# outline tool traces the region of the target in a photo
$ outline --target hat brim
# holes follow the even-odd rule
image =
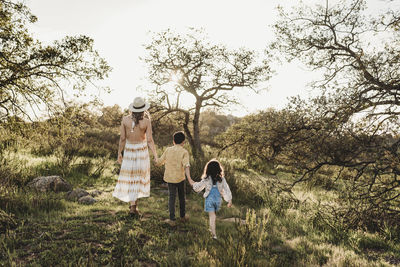
[[[139,109],[135,108],[133,105],[133,103],[130,104],[128,108],[131,112],[142,112],[147,110],[150,106],[150,104],[146,102],[145,101],[145,106]]]

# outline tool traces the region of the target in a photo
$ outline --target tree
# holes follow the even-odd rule
[[[333,96],[327,93],[335,103],[332,109],[326,111],[338,116],[342,116],[344,120],[350,119],[356,113],[367,112],[369,116],[378,116],[382,119],[399,115],[400,77],[400,10],[395,8],[394,4],[388,3],[389,7],[387,13],[374,17],[369,17],[363,12],[367,9],[365,0],[342,0],[334,5],[327,0],[325,5],[317,5],[313,7],[301,5],[288,12],[280,8],[280,19],[274,24],[277,39],[272,48],[277,49],[285,54],[289,60],[300,59],[313,70],[321,70],[325,76],[321,81],[314,83],[315,87],[334,94]]]
[[[254,89],[258,83],[268,78],[270,69],[266,62],[257,63],[256,52],[247,49],[231,50],[222,45],[212,45],[207,39],[202,31],[192,30],[188,34],[180,35],[167,30],[154,35],[152,41],[146,45],[147,55],[144,59],[149,68],[149,79],[156,87],[153,92],[153,99],[164,106],[163,114],[174,113],[180,114],[182,124],[193,153],[197,157],[203,154],[201,146],[199,123],[201,110],[205,107],[215,107],[220,108],[237,102],[232,91],[237,88],[246,89],[250,88]],[[193,100],[193,105],[186,107],[181,102],[185,95]]]
[[[206,144],[212,146],[216,146],[215,137],[224,132],[228,129],[231,125],[240,120],[240,119],[236,117],[231,115],[226,115],[220,114],[212,110],[206,110],[201,113],[199,126],[201,130],[200,129],[200,133],[201,139],[203,144]]]
[[[102,114],[99,118],[99,123],[106,127],[118,127],[121,123],[121,118],[123,117],[123,113],[120,106],[116,104],[113,106],[107,106],[102,108],[101,111]]]
[[[299,175],[294,183],[311,181],[327,170],[331,171],[328,178],[338,189],[338,205],[334,205],[330,214],[340,221],[351,227],[359,227],[376,230],[383,228],[384,224],[395,225],[400,217],[400,181],[400,135],[399,107],[400,87],[400,30],[400,11],[396,9],[389,10],[384,14],[373,17],[365,15],[368,10],[365,0],[340,0],[334,5],[327,0],[324,5],[306,6],[301,3],[289,12],[280,8],[280,19],[275,23],[276,39],[271,48],[276,49],[286,55],[288,60],[298,59],[304,62],[311,70],[318,70],[324,73],[324,78],[314,83],[314,88],[321,91],[321,95],[309,101],[294,99],[285,110],[289,114],[298,114],[303,121],[300,125],[296,120],[288,119],[289,125],[283,127],[275,124],[274,120],[266,115],[264,123],[254,124],[255,130],[244,125],[235,127],[250,136],[261,129],[267,138],[256,140],[265,145],[264,154],[277,163],[295,167]],[[282,143],[275,150],[273,141],[277,135],[288,142]]]
[[[336,202],[329,206],[325,205],[325,211],[330,220],[334,220],[347,227],[375,230],[381,230],[388,225],[396,225],[400,217],[399,171],[400,167],[400,139],[395,130],[379,134],[377,130],[383,126],[371,124],[367,121],[360,121],[356,123],[349,122],[345,123],[327,116],[322,116],[323,111],[317,102],[308,103],[292,100],[291,106],[279,111],[269,110],[246,116],[238,123],[233,125],[218,138],[220,145],[232,156],[247,159],[250,167],[263,167],[267,165],[283,168],[293,173],[294,181],[286,184],[287,191],[292,190],[295,185],[301,182],[311,185],[320,185],[335,192]]]
[[[27,24],[34,23],[37,19],[24,4],[4,0],[0,0],[0,75],[0,120],[12,115],[21,114],[28,117],[30,113],[34,112],[44,106],[51,109],[56,102],[63,98],[65,90],[62,85],[69,81],[78,94],[84,92],[86,84],[92,84],[96,80],[105,78],[111,69],[93,48],[93,40],[87,36],[67,37],[50,45],[43,45],[32,37],[27,28]]]

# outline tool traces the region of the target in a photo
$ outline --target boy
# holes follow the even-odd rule
[[[187,218],[185,215],[185,186],[184,182],[185,178],[185,173],[189,180],[191,179],[190,174],[189,153],[183,146],[185,142],[185,134],[181,131],[173,134],[173,142],[174,146],[167,148],[159,159],[157,163],[160,165],[165,164],[164,181],[168,183],[169,199],[168,205],[169,209],[170,217],[168,222],[173,225],[176,221],[175,214],[175,207],[176,191],[178,191],[180,212],[180,216],[182,220],[186,220]]]

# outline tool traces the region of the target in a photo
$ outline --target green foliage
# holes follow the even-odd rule
[[[340,116],[346,121],[353,115],[374,117],[379,122],[386,120],[388,116],[393,118],[398,116],[397,107],[398,91],[391,91],[399,86],[399,73],[400,59],[397,53],[398,49],[400,32],[398,31],[399,21],[398,7],[389,1],[385,7],[371,16],[367,10],[368,1],[348,0],[342,0],[337,3],[312,4],[300,3],[290,9],[279,8],[280,17],[274,24],[276,39],[270,47],[283,53],[288,60],[298,59],[311,69],[321,71],[324,77],[314,83],[314,87],[321,91],[323,95],[329,98],[324,108],[325,112],[335,116]],[[375,41],[379,40],[379,46]]]
[[[48,121],[36,123],[29,126],[33,129],[33,133],[29,133],[32,137],[28,145],[34,154],[45,156],[54,155],[61,174],[66,175],[73,169],[76,164],[83,164],[78,162],[78,157],[89,157],[96,158],[101,161],[101,159],[116,158],[119,138],[119,133],[117,128],[109,128],[103,127],[97,122],[99,118],[95,111],[91,111],[91,105],[70,105]],[[95,170],[90,171],[93,173],[88,173],[89,176],[101,176],[102,166],[97,166],[97,174],[94,174]]]
[[[399,15],[390,1],[385,9],[371,16],[367,13],[367,1],[344,0],[335,5],[327,1],[324,5],[299,3],[290,10],[279,7],[280,17],[274,25],[277,39],[270,47],[284,53],[288,60],[301,59],[309,69],[322,71],[323,78],[313,83],[314,88],[320,90],[322,94],[307,101],[294,98],[285,110],[291,111],[305,121],[299,140],[296,130],[299,124],[289,120],[293,130],[280,133],[282,140],[289,141],[280,153],[279,163],[294,167],[302,175],[297,182],[307,181],[321,183],[328,187],[341,187],[335,207],[336,217],[346,218],[342,222],[349,228],[369,229],[371,231],[383,231],[385,224],[396,225],[400,218],[400,199],[398,178],[400,174],[400,152],[398,98],[400,58],[397,53],[399,36]],[[329,177],[331,181],[321,181],[320,170],[326,166],[334,166],[335,172]],[[378,46],[371,38],[380,42]],[[280,127],[274,127],[279,132]],[[269,149],[273,148],[272,142]]]
[[[66,113],[59,117],[54,120],[53,126],[55,130],[54,137],[51,141],[50,146],[54,152],[57,162],[62,174],[65,175],[69,172],[71,167],[76,161],[78,157],[78,153],[81,147],[79,140],[83,133],[81,128],[74,125],[76,123],[73,119],[73,114]]]
[[[120,126],[122,117],[123,117],[123,113],[120,106],[116,105],[112,106],[108,106],[104,107],[101,109],[101,113],[102,113],[98,120],[99,123],[103,126],[109,128],[115,128]]]
[[[396,243],[400,243],[400,227],[398,224],[397,226],[385,225],[383,230],[382,233],[383,236],[385,240],[392,241]]]
[[[287,185],[286,185],[280,181],[280,177],[268,175],[269,176],[263,176],[251,169],[247,169],[244,171],[240,171],[240,168],[244,168],[245,164],[240,160],[230,160],[222,157],[221,162],[224,167],[225,175],[226,178],[231,190],[239,203],[246,205],[250,203],[252,207],[256,207],[265,206],[269,207],[271,211],[278,215],[283,216],[288,208],[294,207],[298,205],[298,202],[292,194],[287,189]]]
[[[200,118],[200,133],[202,144],[213,146],[216,146],[215,137],[224,132],[233,124],[239,121],[240,119],[234,116],[230,115],[224,115],[212,110],[206,110],[201,113]]]
[[[83,92],[87,84],[106,77],[111,69],[93,48],[93,40],[86,36],[66,37],[59,41],[55,41],[52,45],[43,45],[40,41],[33,38],[28,29],[30,24],[34,23],[37,19],[24,4],[0,0],[1,51],[0,64],[2,68],[0,75],[0,121],[14,115],[21,115],[29,118],[29,111],[36,111],[40,105],[45,105],[52,113],[55,103],[63,96],[64,90],[61,85],[62,81],[69,81],[78,94]]]
[[[261,216],[257,216],[256,211],[251,209],[246,211],[245,223],[241,223],[239,219],[235,224],[235,233],[230,233],[220,241],[222,245],[217,250],[209,252],[210,256],[216,259],[220,266],[254,266],[260,264],[259,260],[266,257],[269,258],[267,238],[268,234],[266,230],[266,226],[268,222],[268,218],[266,214],[262,214]]]
[[[116,158],[117,157],[119,137],[119,131],[115,128],[97,128],[93,128],[85,129],[83,135],[79,140],[81,144],[81,148],[79,151],[79,156],[96,157],[106,157],[108,156]]]
[[[0,187],[4,189],[18,187],[24,187],[36,174],[34,169],[30,168],[29,156],[25,148],[25,143],[24,139],[29,133],[29,126],[27,126],[21,121],[15,119],[17,118],[11,118],[5,123],[0,124]]]
[[[358,234],[357,234],[353,241],[354,243],[354,248],[361,251],[369,250],[380,251],[387,251],[389,248],[389,244],[386,242],[381,238],[379,236],[366,233]]]
[[[17,186],[21,187],[25,185],[31,179],[34,174],[32,172],[27,166],[27,160],[21,158],[16,154],[8,149],[4,150],[0,153],[0,186]]]
[[[262,111],[256,114],[249,115],[243,118],[237,123],[231,126],[228,130],[216,138],[218,142],[225,154],[229,155],[235,155],[233,158],[239,157],[246,160],[250,168],[253,168],[264,171],[272,171],[278,164],[286,166],[293,165],[288,160],[286,151],[290,149],[290,145],[298,140],[305,138],[303,133],[308,129],[307,122],[310,119],[303,112],[286,110],[277,111],[270,109],[271,110]],[[304,158],[308,155],[295,154],[299,158]]]
[[[337,191],[337,201],[341,205],[332,205],[338,218],[345,218],[342,223],[346,224],[348,228],[367,228],[373,231],[381,231],[385,223],[396,224],[400,216],[398,191],[400,186],[396,181],[399,174],[399,137],[392,128],[384,134],[378,133],[380,125],[376,125],[372,122],[361,120],[356,123],[350,122],[342,122],[325,114],[317,109],[318,103],[313,107],[295,99],[289,107],[280,111],[268,110],[244,117],[239,123],[233,125],[223,134],[219,138],[220,144],[223,148],[225,155],[245,159],[250,167],[274,174],[277,166],[281,169],[298,174],[297,178],[292,185],[305,181],[309,187],[321,187]],[[390,122],[384,127],[396,126]]]

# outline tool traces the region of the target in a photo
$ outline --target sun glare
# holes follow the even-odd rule
[[[180,83],[182,79],[182,73],[181,75],[180,71],[174,71],[171,73],[170,80],[175,83]]]

